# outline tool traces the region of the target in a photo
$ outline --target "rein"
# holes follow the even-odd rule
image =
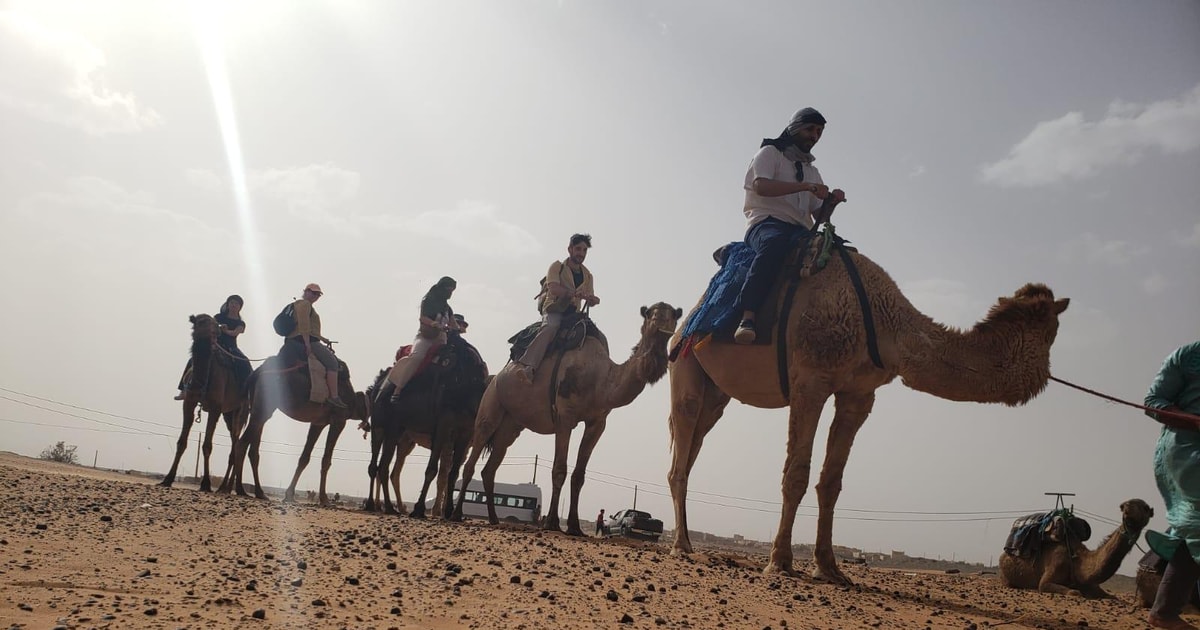
[[[1160,416],[1168,417],[1196,424],[1200,427],[1200,416],[1183,412],[1169,411],[1160,409],[1156,409],[1123,400],[1055,377],[1051,375],[1048,379],[1083,392],[1109,401],[1115,403],[1127,406]]]
[[[240,361],[253,362],[261,362],[266,360],[266,358],[256,359],[252,359],[240,357],[235,355],[231,353],[227,350],[223,348],[220,344],[214,341],[213,344],[219,351],[223,353],[227,356],[234,360]]]

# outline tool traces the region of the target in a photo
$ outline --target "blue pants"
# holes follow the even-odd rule
[[[752,262],[739,296],[740,310],[748,310],[756,313],[763,304],[794,243],[802,236],[808,234],[809,230],[802,225],[789,223],[773,218],[768,218],[750,227],[745,236],[745,241],[755,252],[755,257]]]

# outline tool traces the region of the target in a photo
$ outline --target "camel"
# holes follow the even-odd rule
[[[1149,549],[1139,563],[1135,579],[1135,589],[1136,599],[1139,605],[1144,608],[1151,608],[1155,600],[1167,562],[1153,551]],[[1189,605],[1200,612],[1200,583],[1198,583],[1189,596]]]
[[[556,436],[552,477],[553,491],[542,529],[559,531],[559,499],[567,474],[567,457],[571,431],[581,422],[584,426],[575,468],[571,478],[571,493],[566,534],[583,537],[578,514],[579,497],[590,456],[605,428],[607,417],[613,409],[628,405],[650,384],[656,383],[665,375],[668,361],[666,345],[683,312],[663,301],[641,309],[641,335],[628,360],[621,364],[612,363],[604,340],[587,336],[579,348],[547,354],[531,385],[519,379],[519,364],[510,362],[497,374],[485,392],[475,424],[475,434],[470,455],[464,467],[461,487],[453,514],[455,520],[462,520],[463,498],[479,457],[487,449],[490,455],[481,473],[489,511],[489,522],[499,523],[493,502],[495,474],[507,450],[524,429]],[[551,378],[557,378],[554,400],[550,398]],[[562,363],[555,369],[556,360]]]
[[[409,516],[420,518],[425,517],[425,503],[430,485],[437,478],[435,512],[447,519],[450,515],[450,502],[446,500],[444,490],[452,487],[473,435],[474,421],[483,392],[490,377],[469,357],[479,355],[460,337],[455,337],[440,351],[431,364],[408,385],[398,403],[384,402],[375,405],[372,439],[372,456],[368,471],[371,483],[365,510],[370,511],[380,510],[389,514],[403,513],[403,503],[398,511],[391,501],[387,486],[392,455],[399,456],[391,476],[398,503],[400,502],[399,477],[403,459],[417,443],[428,446],[431,452],[421,493]],[[367,395],[374,397],[383,385],[388,370],[381,370]],[[382,505],[376,499],[378,491],[382,491]],[[382,396],[390,398],[390,388]]]
[[[1122,517],[1120,526],[1102,541],[1095,550],[1090,550],[1079,540],[1069,537],[1060,542],[1043,541],[1039,553],[1032,557],[1019,557],[1006,553],[1001,555],[999,565],[1000,583],[1012,588],[1023,589],[1036,589],[1042,592],[1090,598],[1111,598],[1112,596],[1101,588],[1100,584],[1112,577],[1135,544],[1153,515],[1153,509],[1142,499],[1130,499],[1120,505]]]
[[[236,416],[244,401],[239,385],[235,380],[230,357],[217,344],[218,327],[215,319],[206,313],[188,317],[192,327],[192,377],[182,402],[183,418],[182,429],[176,445],[176,451],[173,463],[159,485],[168,488],[172,486],[182,457],[186,449],[197,406],[208,413],[202,450],[204,463],[204,470],[199,489],[204,492],[211,492],[210,469],[210,459],[218,416],[222,417],[230,434],[231,442],[236,442],[237,428],[235,424]],[[231,452],[229,466],[233,461]]]
[[[681,351],[670,366],[672,464],[668,478],[674,504],[677,533],[672,553],[691,553],[686,507],[689,474],[697,459],[706,434],[714,427],[731,398],[759,408],[790,408],[787,454],[783,472],[781,518],[765,573],[793,575],[792,531],[797,509],[808,487],[814,439],[820,414],[828,398],[833,397],[837,408],[830,428],[824,465],[816,488],[819,510],[814,556],[814,578],[850,585],[838,567],[831,543],[834,511],[854,437],[872,409],[876,389],[899,376],[907,387],[955,401],[997,402],[1012,406],[1024,404],[1044,389],[1049,376],[1049,350],[1058,330],[1058,317],[1067,307],[1069,299],[1055,300],[1052,291],[1041,284],[1027,284],[1010,297],[1002,297],[985,319],[966,332],[941,325],[916,310],[883,269],[858,252],[845,251],[855,264],[870,305],[882,368],[871,362],[862,308],[844,262],[834,255],[826,268],[800,281],[778,336],[786,339],[782,354],[774,344],[743,346],[716,337]],[[779,358],[786,360],[786,379],[779,379]]]
[[[299,477],[309,462],[314,445],[325,427],[329,427],[321,469],[318,497],[320,506],[327,508],[330,504],[326,491],[327,477],[336,443],[348,419],[368,420],[371,412],[369,401],[365,394],[353,390],[348,369],[344,363],[339,361],[341,368],[338,381],[340,397],[348,402],[349,409],[340,409],[328,404],[310,402],[309,397],[310,379],[304,363],[298,363],[289,367],[279,355],[269,359],[250,376],[248,402],[241,415],[245,430],[234,446],[232,472],[223,481],[218,491],[226,494],[234,489],[239,496],[246,496],[242,481],[244,462],[248,452],[255,486],[255,496],[260,499],[267,498],[261,487],[258,469],[260,444],[264,426],[276,410],[283,411],[287,416],[310,425],[306,440],[293,477],[285,493],[285,502],[293,502]]]

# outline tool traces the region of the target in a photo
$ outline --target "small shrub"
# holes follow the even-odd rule
[[[70,464],[78,464],[76,452],[77,446],[73,445],[67,446],[64,441],[59,441],[54,446],[45,448],[39,456],[40,459]]]

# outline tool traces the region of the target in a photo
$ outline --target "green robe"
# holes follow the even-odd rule
[[[1176,429],[1164,427],[1157,444],[1154,460],[1154,471],[1157,484],[1167,509],[1166,515],[1170,530],[1166,534],[1150,531],[1146,534],[1147,541],[1157,554],[1165,558],[1171,558],[1181,544],[1186,545],[1193,558],[1200,564],[1200,429]],[[1181,347],[1168,356],[1146,395],[1145,406],[1160,409],[1173,405],[1188,413],[1200,415],[1200,341]]]

